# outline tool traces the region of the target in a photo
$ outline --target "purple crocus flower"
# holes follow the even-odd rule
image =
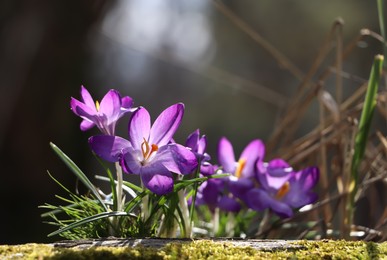
[[[241,208],[240,200],[244,200],[246,192],[254,187],[254,183],[253,179],[255,171],[255,165],[257,161],[262,159],[264,155],[264,145],[262,141],[257,139],[250,142],[243,151],[238,161],[236,161],[232,145],[227,138],[223,137],[220,141],[218,147],[218,159],[223,172],[231,174],[231,176],[229,177],[217,179],[216,181],[210,180],[202,184],[198,191],[199,195],[199,204],[203,202],[208,204],[212,208],[216,206],[225,211],[238,212]],[[214,188],[215,184],[217,188]]]
[[[134,112],[129,123],[129,140],[115,136],[93,136],[89,140],[92,150],[100,157],[108,161],[114,162],[119,161],[124,171],[128,173],[139,174],[145,187],[156,194],[161,195],[171,192],[173,188],[174,181],[172,173],[183,174],[191,173],[197,166],[197,161],[195,155],[187,148],[181,145],[170,142],[173,136],[180,124],[184,113],[184,105],[179,103],[169,107],[162,112],[151,127],[150,115],[145,108],[140,108]]]
[[[80,125],[81,130],[84,131],[88,130],[96,125],[99,128],[101,132],[107,135],[114,135],[116,122],[126,113],[135,111],[132,109],[133,101],[131,97],[127,96],[122,98],[117,90],[110,90],[103,98],[100,104],[98,101],[94,101],[90,94],[84,86],[81,86],[81,92],[82,102],[72,97],[70,103],[72,111],[83,119]]]
[[[218,147],[218,159],[220,164],[223,168],[223,171],[232,175],[228,179],[228,187],[231,192],[234,196],[243,200],[246,192],[254,187],[253,177],[255,176],[255,166],[258,160],[262,160],[264,155],[265,149],[264,145],[262,141],[258,139],[251,141],[245,148],[236,162],[234,152],[231,142],[227,138],[223,137],[220,141]]]
[[[310,190],[317,184],[319,177],[319,171],[317,167],[309,167],[297,172],[294,171],[286,162],[281,159],[274,159],[268,163],[260,162],[257,163],[257,178],[261,186],[258,188],[254,188],[246,193],[246,203],[251,208],[260,211],[269,208],[274,212],[281,217],[291,217],[293,214],[293,209],[301,207],[312,203],[317,200],[317,195]]]
[[[211,159],[210,155],[205,152],[207,144],[207,139],[205,135],[200,136],[200,130],[198,129],[189,135],[186,141],[185,145],[190,148],[200,162],[200,173],[205,176],[211,175],[214,174],[215,170],[213,165],[209,162]]]
[[[216,207],[224,211],[231,212],[239,212],[241,209],[241,204],[236,200],[232,197],[224,194],[225,190],[226,190],[225,185],[226,184],[223,178],[214,178],[208,180],[201,184],[202,185],[198,188],[195,206],[203,205],[207,205],[211,212],[214,212]]]

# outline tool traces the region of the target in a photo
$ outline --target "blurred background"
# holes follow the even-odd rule
[[[45,203],[59,203],[54,194],[64,195],[63,191],[48,177],[47,170],[68,187],[75,187],[75,177],[48,147],[51,141],[67,153],[90,177],[102,170],[88,148],[87,138],[99,131],[81,132],[79,128],[80,119],[71,112],[69,105],[70,97],[80,98],[80,86],[84,85],[95,99],[100,100],[111,87],[132,97],[136,105],[146,106],[154,119],[164,108],[177,102],[185,102],[186,108],[183,122],[175,137],[176,141],[183,142],[190,133],[198,128],[209,137],[208,151],[216,162],[215,152],[219,137],[226,136],[234,145],[235,153],[239,154],[245,145],[254,138],[268,139],[281,113],[301,82],[300,75],[306,74],[336,19],[340,17],[344,20],[343,35],[345,43],[354,38],[364,27],[379,33],[376,1],[350,0],[303,1],[299,0],[278,1],[232,0],[217,2],[209,0],[182,1],[164,0],[125,0],[38,1],[16,0],[0,2],[0,143],[1,177],[0,181],[1,211],[0,244],[53,241],[58,239],[45,236],[55,228],[41,222],[40,214],[45,212],[37,207]],[[344,64],[344,69],[361,78],[367,78],[375,54],[382,52],[380,42],[370,40],[359,43]],[[278,63],[264,43],[276,49],[294,64],[294,73],[284,64]],[[316,118],[312,109],[305,119],[300,134],[307,132]],[[118,134],[126,137],[127,117],[119,125]],[[349,85],[343,91],[354,92]],[[327,63],[332,62],[333,56],[327,56]]]

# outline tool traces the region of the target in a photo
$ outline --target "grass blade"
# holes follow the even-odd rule
[[[382,69],[384,57],[381,55],[376,55],[374,61],[371,71],[364,103],[360,119],[357,133],[355,139],[354,150],[354,154],[352,159],[351,170],[351,178],[349,186],[349,201],[347,201],[347,210],[344,222],[347,227],[347,229],[344,235],[345,237],[349,238],[350,228],[352,226],[353,220],[355,202],[355,198],[358,188],[359,176],[359,170],[360,164],[363,158],[366,148],[369,131],[372,121],[373,114],[376,106],[376,102],[377,94],[380,78],[382,73]]]
[[[351,171],[352,173],[352,181],[357,182],[358,169],[361,161],[364,155],[365,150],[369,131],[371,125],[373,113],[376,106],[376,102],[377,92],[382,71],[382,67],[384,59],[382,55],[376,55],[373,66],[371,70],[370,77],[363,107],[362,113],[360,119],[358,131],[355,138],[355,149],[353,158]]]
[[[108,207],[104,204],[103,200],[99,194],[97,190],[91,182],[87,177],[71,159],[53,143],[50,143],[50,146],[61,159],[69,168],[76,176],[93,194],[98,200],[106,211],[108,211]]]
[[[90,222],[105,218],[116,216],[127,216],[136,218],[138,217],[133,214],[124,212],[102,212],[104,213],[97,214],[83,219],[79,221],[73,223],[65,227],[53,232],[49,234],[48,233],[48,237],[54,236],[66,231],[85,224]]]

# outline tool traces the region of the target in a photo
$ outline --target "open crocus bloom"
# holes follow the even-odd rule
[[[110,90],[103,98],[100,104],[98,101],[94,101],[90,94],[84,86],[81,86],[81,92],[82,102],[72,97],[70,103],[72,111],[83,119],[80,126],[81,130],[85,131],[91,128],[95,125],[99,128],[102,133],[109,135],[114,135],[116,122],[126,113],[135,111],[132,109],[133,101],[131,97],[127,96],[122,98],[117,90]]]
[[[254,183],[252,179],[255,175],[255,166],[258,160],[262,160],[264,155],[265,149],[264,145],[262,141],[258,139],[251,141],[245,148],[236,162],[235,158],[234,153],[232,145],[227,138],[223,137],[220,141],[218,147],[218,159],[221,166],[222,166],[225,173],[230,173],[231,175],[228,182],[228,187],[232,194],[236,197],[244,200],[244,194],[250,189],[254,188]]]
[[[136,174],[140,174],[142,182],[146,188],[158,195],[162,195],[172,191],[174,182],[172,173],[183,174],[191,173],[197,166],[197,161],[194,153],[184,146],[170,142],[181,122],[184,111],[184,105],[180,103],[171,106],[163,111],[151,127],[150,116],[148,112],[145,108],[140,108],[134,112],[129,123],[129,140],[124,139],[116,136],[95,136],[90,138],[89,142],[93,151],[99,156],[104,159],[112,162],[119,161],[124,171],[128,173]]]
[[[284,161],[280,159],[275,159],[268,163],[260,162],[257,163],[257,178],[261,186],[258,188],[254,188],[246,193],[246,202],[249,207],[255,210],[262,210],[269,208],[278,215],[282,217],[291,217],[293,214],[293,209],[301,207],[312,203],[317,200],[317,196],[311,189],[317,184],[319,177],[319,171],[317,167],[309,167],[297,172],[296,172]]]

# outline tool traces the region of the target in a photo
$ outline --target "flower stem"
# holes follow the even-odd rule
[[[192,229],[193,217],[195,208],[197,193],[198,188],[199,186],[197,182],[193,185],[194,193],[192,197],[192,202],[190,208],[189,215],[189,219],[191,227],[191,231]],[[198,161],[198,165],[195,172],[194,177],[194,178],[198,178],[200,173],[200,167],[201,163],[199,159]]]
[[[219,209],[220,208],[216,207],[213,213],[212,224],[212,228],[213,234],[211,235],[216,236],[217,236],[217,234],[219,230],[219,221],[220,217],[219,213]]]
[[[146,222],[150,215],[149,208],[149,195],[145,195],[141,200],[141,215],[144,222]],[[146,189],[143,183],[141,181],[141,185],[144,191]]]
[[[123,187],[123,182],[122,169],[118,162],[116,162],[116,166],[117,182],[116,188],[117,200],[117,211],[121,211],[123,210],[123,206],[125,202],[123,196],[123,190],[122,185]]]
[[[264,214],[259,226],[259,228],[257,234],[262,234],[263,232],[267,227],[268,226],[271,215],[271,211],[268,209],[267,208],[264,212]]]
[[[185,231],[181,232],[185,238],[191,238],[192,236],[192,218],[190,218],[190,213],[188,207],[187,200],[186,200],[184,191],[183,189],[178,191],[179,205],[182,212],[182,214],[184,221],[184,230]]]

